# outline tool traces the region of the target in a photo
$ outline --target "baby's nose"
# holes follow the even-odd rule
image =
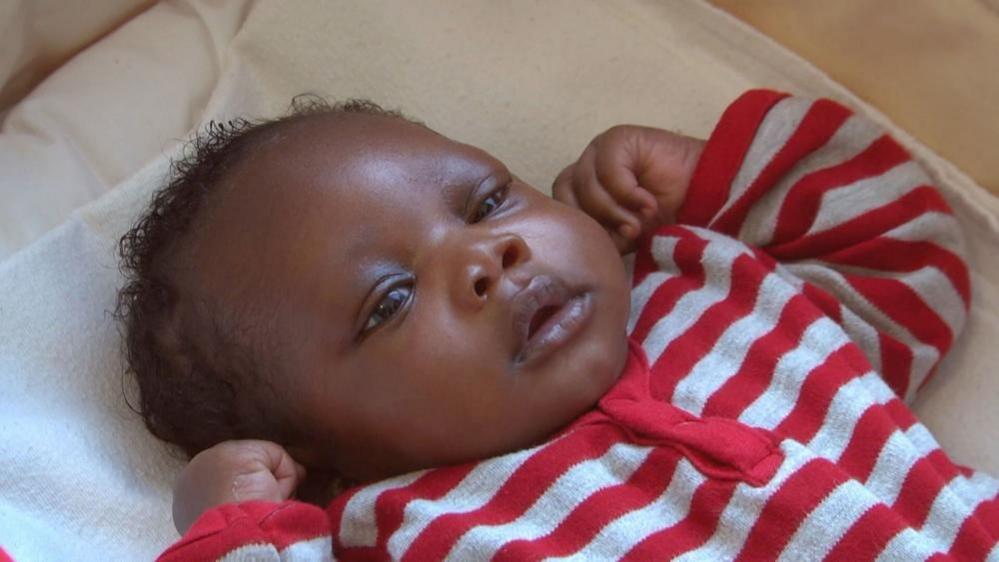
[[[485,240],[471,241],[464,245],[465,249],[456,268],[458,277],[453,284],[459,303],[466,307],[478,308],[483,306],[493,295],[500,280],[512,269],[529,259],[530,251],[527,245],[521,237],[514,234],[506,234]]]

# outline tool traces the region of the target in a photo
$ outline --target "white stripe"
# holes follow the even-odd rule
[[[786,264],[777,263],[773,271],[782,277],[788,284],[793,286],[798,292],[803,292],[805,284],[805,281],[784,265]]]
[[[659,270],[666,272],[679,272],[674,256],[676,247],[681,238],[674,236],[655,236],[650,245],[650,253]]]
[[[639,317],[653,294],[666,280],[679,274],[679,269],[673,259],[673,255],[680,238],[663,236],[657,236],[652,240],[651,249],[653,257],[660,270],[651,273],[637,286],[631,292],[631,304],[627,330],[628,335],[632,333]]]
[[[456,486],[440,499],[434,500],[420,499],[409,502],[405,507],[403,522],[399,529],[389,538],[387,546],[390,554],[394,559],[400,559],[424,529],[441,514],[458,514],[473,511],[488,503],[507,480],[523,463],[540,449],[537,447],[481,462]]]
[[[868,489],[881,501],[890,507],[896,502],[909,473],[917,462],[940,447],[924,425],[916,423],[904,431],[896,429],[885,442],[878,454],[878,457],[865,483]]]
[[[414,482],[427,471],[420,471],[385,480],[363,487],[352,496],[344,508],[339,531],[339,542],[346,547],[367,547],[374,546],[377,541],[378,530],[376,522],[375,503],[378,497],[385,491],[404,488]]]
[[[309,540],[296,542],[280,551],[281,557],[281,562],[334,562],[332,543],[331,538],[326,536]]]
[[[816,506],[797,529],[783,550],[779,560],[785,561],[802,560],[822,560],[844,534],[865,512],[876,504],[861,484],[853,480],[849,480],[840,485]]]
[[[905,431],[905,435],[919,456],[924,456],[940,448],[938,443],[926,427],[920,423],[915,423]]]
[[[238,547],[228,552],[223,556],[217,559],[217,562],[281,562],[281,557],[277,550],[273,545],[267,544],[251,544]]]
[[[976,505],[981,502],[982,498],[993,499],[999,492],[999,483],[991,476],[985,473],[979,471],[975,471],[969,476],[962,476],[951,483],[954,492],[968,503],[973,503]]]
[[[840,327],[827,317],[821,317],[812,323],[804,332],[798,346],[781,357],[776,366],[768,389],[743,411],[738,421],[754,426],[773,429],[789,414],[798,402],[800,390],[810,372],[824,363],[832,353],[850,342]]]
[[[959,256],[963,256],[965,252],[964,239],[961,228],[957,220],[953,215],[934,210],[925,212],[914,218],[884,233],[883,236],[897,240],[910,242],[929,241]]]
[[[852,288],[840,272],[833,269],[827,264],[811,261],[804,261],[786,265],[786,268],[803,279],[822,287],[837,297],[842,304],[877,329],[909,347],[913,355],[913,359],[909,377],[909,384],[906,401],[910,401],[914,395],[919,384],[939,358],[939,352],[932,346],[921,343],[905,328],[890,318],[874,305]]]
[[[870,372],[862,376],[851,380],[838,389],[835,394],[820,428],[809,442],[808,448],[824,458],[837,463],[852,440],[857,423],[866,411],[876,405],[882,405],[897,397],[883,382],[877,373]],[[882,390],[873,394],[869,391],[878,389]]]
[[[744,546],[750,532],[768,501],[784,484],[791,475],[795,474],[808,462],[814,459],[813,455],[799,444],[791,440],[784,440],[780,446],[785,456],[784,460],[775,475],[765,487],[755,487],[742,483],[736,486],[734,494],[720,516],[715,532],[701,547],[679,556],[676,560],[685,562],[727,560],[735,559]]]
[[[840,324],[851,340],[855,342],[864,353],[874,370],[879,373],[883,373],[883,367],[879,332],[863,318],[847,307],[840,307],[841,320]]]
[[[965,309],[964,302],[957,290],[948,277],[940,270],[935,267],[925,267],[896,278],[911,288],[919,297],[948,327],[954,340],[961,332],[965,322]]]
[[[949,551],[962,524],[970,516],[980,503],[993,499],[999,492],[999,483],[982,473],[974,473],[969,479],[959,475],[940,491],[933,503],[926,520],[920,531],[935,547],[942,551]]]
[[[533,540],[551,533],[579,504],[600,490],[626,482],[644,462],[653,448],[636,446],[630,443],[619,443],[610,448],[602,457],[581,462],[568,470],[542,494],[534,504],[516,519],[504,524],[478,526],[470,529],[452,548],[446,560],[489,559],[504,545],[511,540]]]
[[[642,344],[650,364],[654,364],[667,346],[675,339],[687,331],[709,307],[725,299],[729,295],[732,263],[738,257],[749,252],[746,246],[733,239],[712,233],[704,229],[692,229],[697,235],[709,240],[702,257],[705,277],[704,285],[700,288],[684,294],[669,313],[658,320]]]
[[[298,541],[279,551],[272,544],[251,544],[238,547],[228,552],[222,557],[217,559],[218,562],[334,562],[331,537],[324,536],[308,540]]]
[[[744,194],[766,166],[770,164],[774,156],[781,150],[796,131],[813,103],[813,100],[799,97],[789,97],[781,100],[770,109],[759,126],[739,170],[733,180],[728,197],[723,207],[712,221],[726,211]]]
[[[824,193],[814,222],[807,232],[806,236],[825,231],[854,219],[870,211],[892,203],[919,187],[931,184],[930,180],[919,164],[913,161],[906,161],[877,176],[868,177],[851,184],[835,188]]]
[[[875,464],[865,483],[868,489],[884,503],[889,506],[893,505],[897,500],[907,475],[914,465],[923,455],[915,453],[911,442],[903,431],[896,430],[889,437],[880,451]]]
[[[787,303],[797,292],[773,272],[765,276],[758,289],[753,310],[747,315],[729,325],[712,348],[677,385],[673,398],[676,405],[697,415],[701,415],[706,402],[719,388],[739,371],[752,344],[758,339],[774,329]]]
[[[763,246],[771,242],[781,208],[791,188],[807,175],[851,160],[864,151],[884,133],[865,118],[854,115],[847,119],[822,147],[799,161],[772,189],[753,206],[742,225],[738,238],[754,245]]]
[[[630,511],[608,524],[582,549],[570,556],[562,558],[549,558],[545,560],[578,560],[578,561],[619,559],[641,541],[653,533],[666,529],[683,520],[688,515],[693,494],[707,480],[694,467],[690,462],[684,459],[679,461],[667,488],[661,496],[641,509]]]
[[[920,560],[925,560],[938,552],[928,544],[919,533],[910,528],[906,528],[896,535],[885,547],[875,562],[914,562]]]
[[[649,274],[642,282],[631,291],[631,302],[628,323],[626,329],[629,335],[633,334],[638,319],[654,293],[662,284],[676,275],[659,272],[655,272]]]

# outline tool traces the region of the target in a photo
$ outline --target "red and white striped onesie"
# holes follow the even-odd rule
[[[633,282],[629,361],[618,382],[592,410],[543,446],[460,466],[418,472],[354,489],[336,498],[326,510],[297,502],[231,504],[208,511],[161,560],[233,560],[256,554],[255,560],[527,560],[564,557],[577,559],[792,560],[999,560],[999,481],[954,464],[904,404],[931,374],[963,326],[970,292],[957,223],[925,173],[898,144],[867,121],[829,100],[811,101],[765,90],[744,94],[724,114],[706,146],[678,220],[643,241],[631,264]]]

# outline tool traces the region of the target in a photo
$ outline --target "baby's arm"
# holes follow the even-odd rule
[[[286,559],[328,561],[333,560],[328,518],[322,510],[312,505],[288,500],[304,477],[304,469],[279,445],[266,441],[246,440],[224,442],[195,456],[181,474],[175,487],[173,512],[175,525],[183,537],[160,556],[161,561],[203,561],[225,559],[237,552],[248,559],[282,561]]]
[[[668,188],[683,194],[675,222],[708,228],[729,235],[760,248],[783,265],[783,270],[804,281],[803,290],[859,344],[875,368],[898,395],[909,399],[926,379],[962,329],[970,297],[969,277],[962,256],[962,239],[956,220],[922,168],[898,144],[869,121],[830,100],[814,101],[766,91],[752,91],[742,96],[724,114],[703,151],[687,185],[640,185],[650,192]],[[572,205],[573,200],[561,196],[556,182],[555,196]],[[686,170],[675,170],[675,177],[684,177]],[[579,192],[570,180],[568,191]],[[605,170],[596,176],[611,177]],[[653,220],[648,228],[659,228]]]

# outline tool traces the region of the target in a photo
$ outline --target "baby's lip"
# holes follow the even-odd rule
[[[559,278],[548,275],[536,275],[519,291],[513,297],[510,303],[513,315],[513,331],[516,344],[515,358],[518,363],[526,362],[537,356],[546,354],[559,346],[568,334],[554,337],[545,333],[545,327],[552,323],[545,321],[546,317],[557,321],[566,311],[566,305],[576,301],[580,295]],[[536,331],[532,333],[532,323],[536,324]],[[545,316],[538,316],[544,310]]]

